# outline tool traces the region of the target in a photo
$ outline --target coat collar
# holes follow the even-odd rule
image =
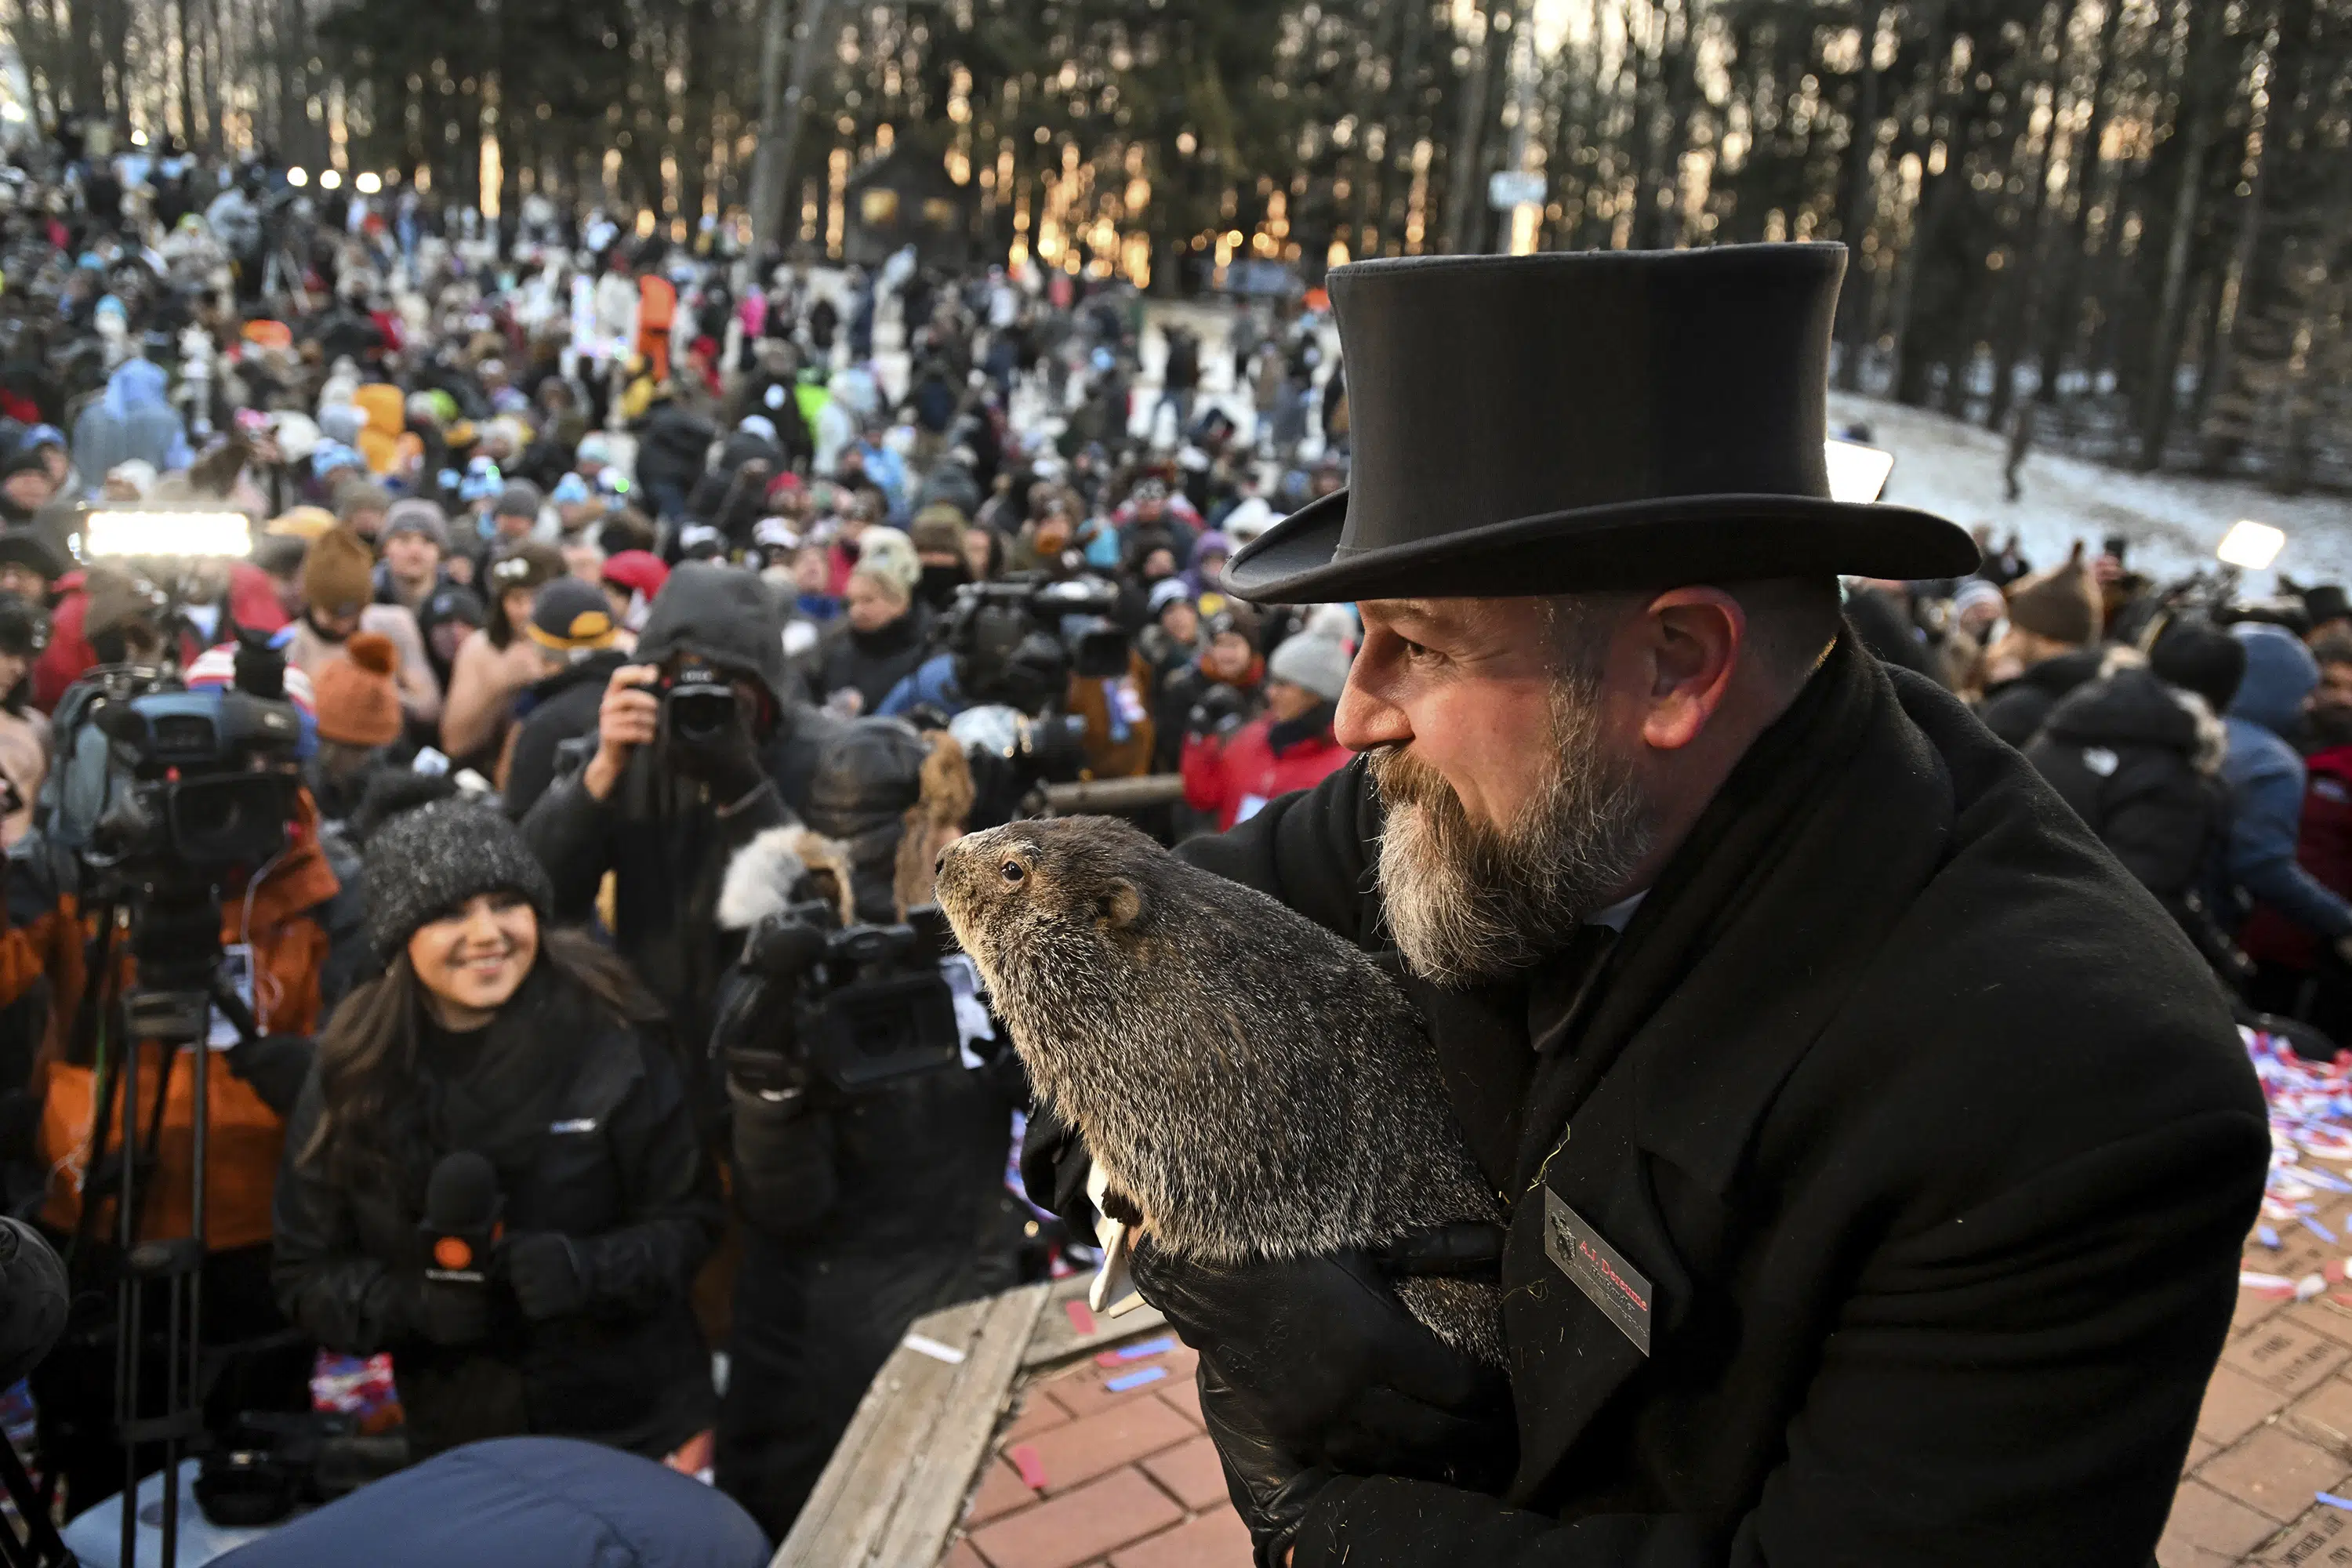
[[[1901,710],[1885,671],[1868,671],[1876,693],[1865,734],[1849,763],[1822,781],[1816,805],[1785,831],[1774,859],[1725,921],[1714,942],[1629,1044],[1622,1065],[1638,1084],[1636,1142],[1719,1195],[1727,1194],[1756,1126],[1790,1072],[1835,1017],[1876,951],[1944,859],[1955,813],[1952,783],[1929,741]]]

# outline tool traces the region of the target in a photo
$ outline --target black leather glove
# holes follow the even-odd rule
[[[1320,1466],[1349,1475],[1399,1475],[1493,1492],[1507,1483],[1517,1460],[1517,1426],[1505,1374],[1451,1348],[1412,1316],[1390,1285],[1398,1273],[1475,1273],[1500,1258],[1500,1227],[1473,1225],[1434,1227],[1381,1255],[1355,1248],[1331,1256],[1222,1266],[1173,1258],[1144,1241],[1130,1258],[1136,1288],[1202,1356],[1204,1414],[1213,1399],[1207,1368],[1215,1367],[1227,1430],[1260,1433],[1301,1469]]]
[[[1075,1237],[1089,1246],[1095,1245],[1097,1214],[1085,1188],[1091,1168],[1091,1157],[1078,1133],[1042,1103],[1034,1110],[1024,1131],[1019,1169],[1029,1201],[1060,1217]]]
[[[1292,1547],[1311,1507],[1321,1500],[1336,1500],[1356,1479],[1339,1476],[1328,1466],[1304,1464],[1258,1426],[1252,1425],[1253,1415],[1213,1361],[1204,1354],[1196,1373],[1204,1423],[1218,1452],[1232,1502],[1251,1532],[1254,1562],[1261,1568],[1287,1568]]]
[[[455,1348],[479,1343],[490,1335],[490,1308],[488,1289],[480,1282],[426,1279],[419,1280],[413,1329],[422,1337],[434,1344]]]
[[[560,1232],[536,1232],[512,1237],[502,1247],[500,1259],[504,1277],[527,1319],[537,1321],[579,1314],[586,1305],[587,1290],[572,1240]]]

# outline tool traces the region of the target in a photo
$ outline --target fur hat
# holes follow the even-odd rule
[[[2084,558],[2084,545],[2077,540],[2066,562],[2048,571],[2029,576],[2013,584],[2008,592],[2008,613],[2011,626],[2059,643],[2085,647],[2098,641],[2103,617],[2101,595]]]
[[[398,655],[391,639],[380,634],[362,631],[350,638],[341,656],[330,659],[318,668],[313,679],[318,730],[322,740],[368,748],[388,745],[400,737],[404,724],[394,677]]]
[[[1325,700],[1337,702],[1345,688],[1351,661],[1346,649],[1337,640],[1318,635],[1302,634],[1285,639],[1268,658],[1266,679],[1298,687]]]
[[[348,613],[372,602],[374,552],[358,532],[340,524],[320,534],[311,545],[304,564],[301,582],[304,596],[312,610],[323,613]]]
[[[455,798],[419,808],[387,821],[368,842],[363,884],[369,937],[378,957],[388,963],[420,928],[478,895],[509,890],[530,901],[543,923],[551,918],[552,887],[546,869],[527,847],[514,824],[498,808]]]

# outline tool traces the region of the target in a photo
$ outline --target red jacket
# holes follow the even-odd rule
[[[1269,712],[1239,728],[1222,740],[1187,735],[1181,762],[1186,801],[1194,810],[1215,813],[1221,832],[1247,818],[1276,796],[1311,787],[1346,763],[1353,753],[1335,741],[1328,725],[1315,735],[1293,743],[1276,753],[1269,738],[1275,720]]]
[[[2317,880],[2337,894],[2352,899],[2352,744],[2324,750],[2306,759],[2307,780],[2297,850],[2297,862]],[[2256,906],[2241,934],[2241,945],[2251,958],[2307,972],[2317,963],[2317,941],[2310,932],[2263,904]]]
[[[85,573],[77,570],[58,581],[49,643],[33,668],[33,702],[44,713],[51,710],[68,687],[100,661],[84,631],[89,604]],[[277,632],[289,621],[269,575],[248,562],[237,561],[229,566],[228,610],[238,625],[249,630]],[[183,638],[183,664],[191,663],[203,649],[196,642]]]

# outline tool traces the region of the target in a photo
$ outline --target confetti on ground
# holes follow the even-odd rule
[[[1019,1444],[1007,1448],[1005,1457],[1014,1467],[1024,1485],[1034,1490],[1043,1491],[1049,1484],[1048,1474],[1035,1448],[1029,1444]]]
[[[1083,1336],[1090,1336],[1097,1331],[1097,1325],[1094,1314],[1083,1300],[1072,1299],[1064,1303],[1066,1313],[1075,1331]]]
[[[1171,1336],[1161,1336],[1157,1338],[1100,1352],[1095,1358],[1097,1364],[1107,1367],[1150,1358],[1174,1350],[1178,1342]]]
[[[1165,1366],[1150,1366],[1106,1380],[1104,1385],[1108,1392],[1121,1393],[1167,1377]]]

